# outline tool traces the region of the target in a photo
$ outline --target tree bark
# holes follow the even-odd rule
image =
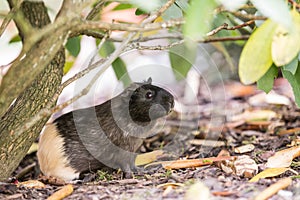
[[[0,180],[3,180],[9,177],[19,164],[26,154],[32,143],[35,141],[47,120],[48,120],[49,116],[45,116],[42,120],[38,121],[33,127],[19,135],[14,134],[14,131],[25,123],[47,105],[49,100],[51,100],[61,82],[63,74],[63,68],[65,61],[65,57],[64,48],[62,47],[45,69],[35,79],[18,97],[5,114],[1,117],[0,126]],[[50,20],[47,13],[45,5],[41,2],[24,1],[22,4],[20,9],[33,27],[41,28],[50,23]],[[43,50],[48,47],[39,47]],[[11,6],[13,0],[9,0]],[[19,34],[24,37],[23,33]],[[55,101],[50,103],[55,104]]]

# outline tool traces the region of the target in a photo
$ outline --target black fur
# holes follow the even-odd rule
[[[135,169],[134,161],[136,156],[133,152],[137,151],[141,145],[144,138],[153,133],[150,131],[154,127],[157,118],[167,115],[172,109],[174,105],[174,100],[172,95],[165,90],[151,84],[150,78],[146,83],[134,83],[121,94],[102,104],[97,106],[73,111],[63,115],[54,121],[59,132],[59,135],[64,138],[64,151],[70,162],[70,165],[79,172],[97,169],[107,166],[111,168],[120,168],[124,171],[131,171]]]

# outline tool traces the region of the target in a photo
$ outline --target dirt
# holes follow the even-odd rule
[[[288,105],[274,105],[268,104],[256,106],[251,106],[248,101],[249,97],[255,95],[257,91],[253,93],[233,96],[227,98],[225,115],[221,117],[224,121],[220,126],[209,127],[212,113],[211,103],[205,94],[199,97],[199,112],[182,115],[175,113],[169,117],[164,128],[159,134],[145,141],[141,151],[147,152],[164,147],[165,153],[159,160],[175,160],[179,158],[190,159],[212,157],[216,157],[221,150],[226,150],[232,155],[241,155],[234,152],[235,147],[251,143],[256,147],[253,151],[241,154],[250,156],[257,163],[259,172],[263,170],[268,158],[277,151],[287,148],[293,141],[297,141],[298,137],[297,133],[285,134],[280,136],[276,134],[281,130],[296,128],[300,126],[300,111],[294,104]],[[166,170],[160,165],[156,165],[144,173],[135,174],[130,178],[126,178],[121,171],[90,173],[86,174],[84,180],[73,182],[74,190],[66,199],[89,199],[93,200],[100,199],[184,199],[187,192],[194,183],[201,182],[209,189],[212,199],[252,199],[264,189],[284,177],[293,177],[292,182],[289,186],[271,197],[272,200],[291,199],[300,199],[300,180],[293,172],[289,171],[272,178],[265,178],[253,183],[249,183],[250,177],[239,176],[234,173],[227,174],[216,164],[182,169]],[[63,186],[61,182],[55,183],[40,177],[36,156],[36,152],[26,156],[9,181],[0,184],[0,199],[45,199]],[[228,119],[245,111],[246,110],[272,110],[278,115],[274,118],[267,120],[268,123],[243,123],[233,122]],[[189,144],[191,139],[205,139],[224,141],[226,145],[221,147],[194,145]],[[45,188],[39,189],[29,188],[22,186],[17,186],[17,182],[37,179],[46,183]],[[300,168],[299,159],[295,158],[290,168],[299,173]]]

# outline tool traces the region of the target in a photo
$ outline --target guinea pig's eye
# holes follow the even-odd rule
[[[149,91],[145,94],[145,98],[148,99],[152,99],[154,96],[154,92],[153,91]]]

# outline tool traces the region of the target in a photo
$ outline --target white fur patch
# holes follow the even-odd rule
[[[63,138],[58,135],[58,130],[54,124],[47,124],[40,138],[39,143],[39,148],[37,154],[40,167],[41,171],[47,176],[51,176],[59,178],[68,181],[79,178],[79,173],[69,165],[69,162],[63,152]]]

